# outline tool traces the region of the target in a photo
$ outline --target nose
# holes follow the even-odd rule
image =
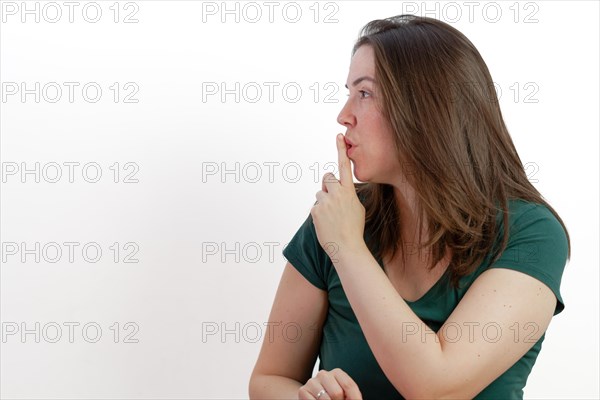
[[[339,114],[337,118],[337,122],[341,125],[345,126],[347,128],[353,127],[356,123],[356,119],[351,109],[350,103],[350,99],[348,99],[348,100],[343,107]]]

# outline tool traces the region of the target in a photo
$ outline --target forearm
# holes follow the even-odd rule
[[[448,375],[445,371],[447,365],[438,336],[416,315],[398,293],[366,246],[352,246],[352,251],[340,253],[335,266],[342,285],[367,341],[375,357],[383,370],[397,389],[404,395],[409,397],[415,394],[413,388],[428,387],[435,392],[434,383],[443,385]]]
[[[303,384],[290,378],[273,375],[252,375],[249,386],[249,398],[252,400],[275,399],[280,400],[286,399],[293,400],[298,400],[298,390]]]

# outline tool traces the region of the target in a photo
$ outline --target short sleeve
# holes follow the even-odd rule
[[[549,287],[555,295],[557,300],[554,316],[564,310],[564,303],[560,291],[561,280],[568,256],[568,243],[566,234],[562,226],[549,209],[540,204],[528,203],[532,207],[525,208],[520,212],[510,213],[509,218],[510,227],[509,234],[509,240],[506,248],[500,257],[490,268],[508,268],[527,274],[539,280]]]
[[[316,287],[322,290],[327,290],[327,283],[325,269],[327,263],[328,257],[318,241],[311,214],[306,219],[289,242],[281,252],[284,256],[308,281]]]

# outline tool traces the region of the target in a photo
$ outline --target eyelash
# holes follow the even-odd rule
[[[365,94],[369,96],[371,95],[368,91],[362,90],[357,91],[361,94],[361,98],[367,98],[363,96],[365,95]],[[347,94],[347,97],[351,96],[349,95],[351,94]]]

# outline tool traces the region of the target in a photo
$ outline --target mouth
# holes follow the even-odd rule
[[[354,145],[347,144],[346,149],[347,155],[350,159],[351,158],[354,151],[357,146],[352,146]]]
[[[349,150],[354,147],[356,146],[351,142],[351,141],[346,138],[344,138],[346,146],[346,149]]]

